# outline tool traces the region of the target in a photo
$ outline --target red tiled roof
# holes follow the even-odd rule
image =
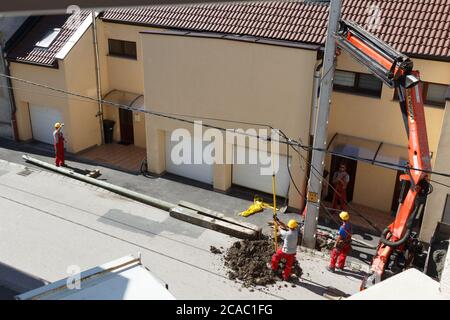
[[[21,38],[12,47],[8,52],[7,59],[15,61],[42,65],[47,66],[57,66],[55,57],[76,31],[91,12],[85,10],[71,15],[51,15],[41,17],[31,29]],[[41,48],[36,46],[36,43],[44,38],[47,33],[55,28],[62,28],[58,35],[48,48]]]
[[[181,6],[162,6],[106,9],[101,16],[104,21],[138,24],[195,31],[242,35],[312,44],[323,44],[325,40],[328,14],[328,4],[324,4],[290,0],[284,1],[200,4]],[[379,27],[369,30],[374,34],[400,51],[406,54],[450,59],[450,0],[379,0],[372,2],[361,0],[343,0],[342,18],[352,20],[361,25],[366,26],[372,21],[379,22]],[[379,7],[369,7],[373,4]]]

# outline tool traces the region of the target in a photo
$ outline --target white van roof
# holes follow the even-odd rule
[[[135,258],[132,256],[127,256],[94,268],[81,272],[79,289],[75,288],[71,289],[66,284],[74,284],[69,277],[16,296],[17,300],[174,300],[175,298],[168,290],[166,285],[153,275],[146,267],[142,265],[140,258]]]

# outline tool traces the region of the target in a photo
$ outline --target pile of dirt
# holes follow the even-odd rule
[[[242,281],[245,287],[256,286],[266,286],[272,284],[281,279],[281,273],[284,268],[284,260],[281,261],[277,272],[273,272],[270,267],[271,258],[275,251],[273,241],[269,239],[265,240],[244,240],[235,242],[227,251],[224,258],[225,262],[225,266],[229,268],[228,275],[229,279],[233,280],[237,279]],[[296,261],[293,267],[292,274],[298,277],[301,277],[301,269]]]

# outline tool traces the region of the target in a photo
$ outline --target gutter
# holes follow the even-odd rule
[[[98,13],[92,10],[92,24],[94,51],[95,60],[96,78],[97,93],[98,107],[98,111],[97,115],[99,119],[100,134],[101,140],[101,144],[104,144],[105,141],[103,123],[103,112],[102,95],[101,76],[100,67],[99,50],[98,43],[97,30],[96,17]]]

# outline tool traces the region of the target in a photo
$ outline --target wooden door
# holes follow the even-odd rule
[[[133,114],[132,111],[124,109],[119,109],[120,127],[121,140],[121,144],[127,145],[134,144],[133,118]]]

